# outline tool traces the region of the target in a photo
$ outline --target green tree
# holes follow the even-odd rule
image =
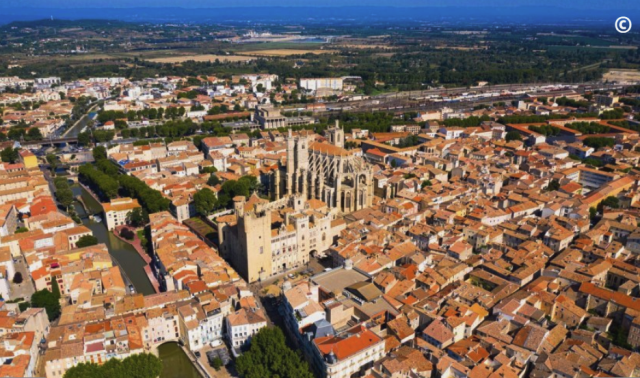
[[[46,156],[46,160],[50,167],[51,172],[54,173],[58,165],[58,160],[56,155],[54,154],[47,154]]]
[[[589,212],[589,216],[592,220],[596,218],[597,214],[597,209],[594,207],[590,207]]]
[[[135,236],[134,232],[127,228],[123,228],[120,232],[120,236],[128,240],[133,240]]]
[[[600,210],[602,211],[603,208],[606,207],[617,209],[620,207],[620,202],[618,198],[614,196],[610,196],[606,198],[600,203]]]
[[[103,159],[107,159],[107,152],[105,147],[103,146],[98,146],[94,148],[92,152],[94,160],[97,162]]]
[[[138,200],[148,214],[151,214],[168,210],[171,202],[158,191],[149,187],[148,185],[136,177],[125,175],[119,175],[118,178],[123,193],[128,196],[138,199]]]
[[[58,300],[61,298],[61,292],[58,284],[57,277],[56,278],[51,280],[52,284],[51,291],[55,299]]]
[[[67,186],[66,188],[61,188],[56,190],[55,195],[60,204],[66,208],[67,208],[72,205],[74,199],[72,190]]]
[[[92,141],[91,135],[90,132],[86,131],[78,134],[77,139],[78,137],[78,144],[82,146],[88,146]]]
[[[251,340],[250,349],[236,360],[236,366],[237,370],[242,377],[247,378],[280,377],[278,378],[314,378],[313,374],[310,372],[308,364],[300,358],[300,356],[286,345],[284,335],[278,327],[262,328]]]
[[[557,179],[556,181],[554,178],[549,184],[547,188],[547,191],[555,191],[559,190],[560,186],[560,184]]]
[[[242,177],[238,180],[239,184],[240,184],[247,188],[249,194],[255,191],[259,191],[260,187],[260,184],[256,176],[248,175]]]
[[[127,377],[136,378],[155,378],[161,375],[162,369],[162,363],[160,359],[154,355],[149,353],[140,353],[126,358],[122,362],[123,368],[127,373]]]
[[[5,147],[7,148],[3,149],[0,155],[2,162],[9,163],[13,164],[17,162],[19,158],[19,155],[18,150],[11,147]]]
[[[96,166],[103,172],[107,175],[114,177],[118,175],[119,173],[119,169],[117,165],[113,162],[111,160],[105,159],[99,159],[101,160],[97,161]]]
[[[115,132],[111,130],[94,130],[93,132],[93,136],[96,142],[100,143],[105,142],[112,141],[115,135]]]
[[[44,289],[34,293],[31,297],[31,307],[38,308],[45,308],[49,321],[52,321],[58,318],[61,312],[60,302],[52,292],[46,289]]]
[[[599,167],[603,166],[603,162],[600,159],[596,158],[588,157],[581,161],[586,165],[590,165],[595,167]]]
[[[207,181],[207,185],[211,186],[215,186],[219,184],[220,183],[220,179],[214,174],[216,173],[212,173]]]
[[[583,140],[583,144],[590,147],[597,149],[601,148],[602,147],[612,147],[615,143],[614,139],[605,137],[588,137]]]
[[[194,201],[195,209],[197,213],[203,216],[207,216],[215,209],[216,205],[216,196],[209,188],[204,188],[198,192],[193,196]]]
[[[82,235],[84,236],[80,237],[76,244],[77,249],[78,248],[82,248],[91,246],[96,245],[98,244],[98,240],[95,236],[91,235]]]
[[[127,375],[124,364],[121,359],[115,358],[111,358],[105,363],[99,367],[101,377],[107,378],[111,378],[126,377]]]
[[[217,169],[213,166],[208,166],[210,167],[206,167],[202,168],[201,173],[213,173],[217,172]]]
[[[34,127],[34,128],[29,129],[26,135],[26,140],[41,140],[44,138],[43,137],[39,129]]]
[[[16,229],[15,234],[17,234],[27,232],[29,231],[28,228],[24,227],[20,227]]]
[[[422,188],[427,187],[428,187],[432,186],[432,182],[429,180],[424,180],[421,185]]]
[[[218,208],[227,208],[232,205],[232,199],[237,196],[249,197],[250,193],[249,184],[246,179],[245,181],[228,180],[223,183],[220,192],[218,196]]]
[[[91,165],[82,165],[79,169],[79,176],[80,180],[90,186],[93,191],[105,199],[111,199],[117,197],[119,185],[117,180],[113,177],[97,169]]]
[[[102,370],[100,366],[96,364],[90,363],[81,363],[74,366],[67,370],[65,374],[64,373],[64,378],[76,378],[97,377],[101,377]],[[111,360],[116,360],[116,358],[112,358]]]
[[[515,140],[522,141],[522,137],[520,133],[516,131],[510,131],[506,133],[506,138],[505,138],[507,142],[513,141]]]
[[[220,357],[216,357],[211,361],[211,365],[217,372],[223,366],[223,362],[221,358]]]
[[[65,373],[64,378],[84,378],[88,377],[109,378],[157,378],[162,372],[162,363],[160,359],[154,355],[149,353],[140,353],[128,357],[122,360],[116,358],[112,358],[102,365],[90,363],[81,363],[71,368]]]
[[[140,227],[146,225],[149,221],[149,217],[145,210],[141,208],[137,208],[127,213],[127,223],[135,227]]]

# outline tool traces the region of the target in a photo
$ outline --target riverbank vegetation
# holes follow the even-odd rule
[[[151,188],[145,183],[138,178],[121,173],[116,165],[107,159],[107,154],[104,147],[100,146],[94,149],[93,153],[95,161],[95,165],[84,165],[79,168],[79,177],[82,182],[86,184],[105,202],[118,197],[118,195],[127,196],[137,199],[143,207],[145,212],[148,214],[169,210],[170,200],[163,197],[160,192]]]

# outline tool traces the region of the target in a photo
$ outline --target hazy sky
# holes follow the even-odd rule
[[[618,0],[614,2],[599,0],[566,0],[562,1],[554,0],[423,0],[185,0],[37,0],[0,0],[0,8],[72,8],[155,7],[179,7],[186,8],[250,6],[374,6],[391,6],[404,7],[427,6],[496,6],[500,7],[527,6],[580,8],[601,9],[631,9],[636,10],[640,9],[640,0]]]

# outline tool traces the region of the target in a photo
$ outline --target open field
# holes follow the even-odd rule
[[[640,81],[640,71],[631,69],[612,69],[603,75],[603,79],[611,81],[619,81],[623,82],[628,81]]]
[[[345,44],[341,43],[343,44],[339,44],[333,45],[337,48],[354,49],[383,49],[388,50],[397,49],[397,47],[384,44]]]
[[[316,49],[318,50],[300,49],[266,49],[268,50],[245,51],[242,52],[242,55],[253,56],[283,56],[311,54],[332,54],[338,52],[335,50],[324,50]]]
[[[268,43],[246,43],[228,44],[224,45],[224,50],[235,53],[244,53],[257,51],[285,49],[292,50],[319,50],[328,46],[330,44],[322,43],[289,42],[270,42]]]
[[[99,54],[75,54],[62,56],[65,60],[72,61],[87,61],[98,60],[102,59],[103,60],[109,60],[118,59],[118,56],[109,54],[97,53]]]
[[[241,61],[244,62],[253,60],[252,58],[247,56],[231,55],[222,55],[204,54],[199,55],[193,55],[171,56],[158,58],[148,59],[149,61],[159,63],[179,63],[188,61],[205,62],[218,60],[222,62],[237,62]]]

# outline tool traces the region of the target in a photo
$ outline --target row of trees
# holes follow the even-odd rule
[[[118,178],[123,195],[138,199],[141,205],[150,214],[168,210],[171,202],[170,200],[162,196],[160,192],[151,188],[145,183],[136,177],[125,175],[120,175]]]
[[[565,97],[560,97],[562,98],[558,98],[554,101],[560,106],[565,106],[579,108],[588,108],[589,106],[589,102],[587,101],[579,101]]]
[[[93,363],[81,363],[72,367],[66,371],[64,378],[85,378],[89,377],[102,378],[157,378],[161,374],[163,367],[161,360],[153,354],[146,353],[132,355],[122,360],[115,358],[110,358],[108,361],[101,365]]]
[[[562,130],[558,128],[553,126],[547,125],[536,126],[534,125],[530,125],[529,130],[533,131],[546,136],[556,136],[560,134]]]
[[[79,133],[77,137],[78,139],[78,144],[82,146],[88,146],[93,143],[101,143],[108,142],[114,139],[116,132],[112,130],[94,130],[90,131],[86,131]]]
[[[565,125],[565,127],[575,130],[579,131],[583,134],[602,134],[607,133],[611,130],[609,126],[603,125],[597,122],[576,122]]]
[[[565,119],[569,117],[563,114],[552,114],[547,116],[539,115],[514,115],[501,117],[497,122],[504,124],[522,124],[526,123],[530,124],[535,123],[543,123],[548,120],[561,119]],[[572,113],[570,117],[581,118],[593,118],[598,115],[595,113]]]
[[[602,147],[612,147],[615,143],[614,139],[610,138],[602,137],[588,137],[583,140],[584,144],[588,146],[593,148],[598,149]]]
[[[636,107],[640,106],[640,100],[635,98],[628,97],[624,97],[618,100],[626,105]]]
[[[480,117],[474,116],[463,118],[452,118],[444,120],[443,123],[445,126],[474,127],[479,126],[482,122],[491,120],[490,116],[484,115]]]
[[[106,149],[101,146],[97,146],[93,151],[93,155],[95,162],[95,166],[91,165],[85,165],[80,167],[79,172],[81,180],[90,186],[93,191],[106,200],[112,199],[117,197],[119,193],[137,199],[143,207],[145,211],[139,218],[136,214],[135,221],[138,222],[140,218],[145,218],[149,214],[169,210],[170,200],[163,197],[160,192],[149,187],[146,183],[135,177],[121,174],[117,166],[108,159]]]
[[[619,119],[623,117],[624,115],[624,110],[620,108],[616,108],[614,109],[602,112],[599,116],[600,119]]]
[[[104,200],[107,201],[117,197],[119,188],[118,181],[113,177],[106,174],[92,165],[84,165],[79,168],[79,178]]]
[[[30,128],[25,121],[21,120],[17,125],[13,126],[9,129],[8,133],[0,132],[0,141],[12,140],[17,141],[35,141],[42,140],[43,137],[39,129],[34,127]],[[0,124],[2,124],[2,119],[0,119]]]
[[[608,123],[614,126],[616,126],[628,129],[635,131],[640,131],[640,125],[634,124],[631,123],[625,120],[623,121],[608,121]]]

